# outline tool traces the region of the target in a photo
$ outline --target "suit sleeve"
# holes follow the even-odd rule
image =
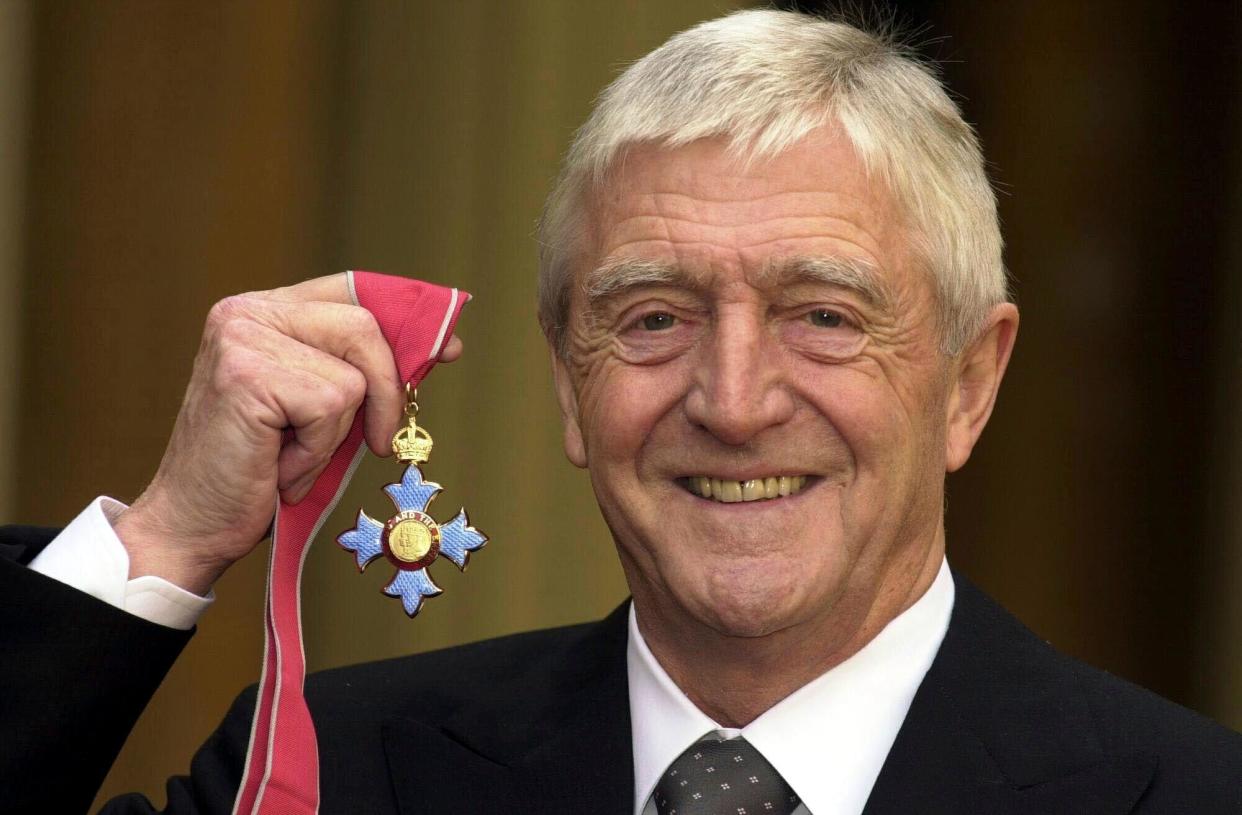
[[[167,782],[167,805],[163,815],[230,815],[243,770],[256,695],[256,686],[251,686],[236,699],[221,725],[197,752],[192,762],[190,776],[174,776]],[[130,793],[111,800],[100,811],[99,815],[154,815],[157,811],[146,797]]]
[[[170,629],[146,621],[24,567],[55,534],[55,530],[26,527],[0,528],[0,689],[0,812],[84,813],[136,721],[193,632]],[[123,800],[112,812],[143,812],[141,805]]]

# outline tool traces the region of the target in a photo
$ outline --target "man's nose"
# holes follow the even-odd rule
[[[714,329],[711,341],[704,348],[685,407],[688,419],[727,444],[738,445],[747,443],[764,430],[787,421],[793,413],[794,401],[787,384],[779,345],[759,316],[746,314],[721,315]]]

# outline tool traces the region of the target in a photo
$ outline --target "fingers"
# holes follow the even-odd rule
[[[305,496],[349,431],[356,411],[365,393],[365,385],[357,371],[341,363],[347,370],[332,378],[305,375],[301,372],[286,375],[278,384],[279,404],[292,426],[292,439],[282,447],[277,459],[277,487],[286,503],[297,503]]]
[[[335,303],[341,305],[355,305],[349,286],[347,274],[343,272],[311,279],[289,286],[261,292],[256,292],[253,296],[285,302],[316,302]]]
[[[463,352],[463,341],[454,334],[449,340],[439,355],[438,360],[444,363],[450,363],[455,361],[460,358]]]
[[[381,357],[391,362],[391,351],[369,312],[355,305],[346,273],[339,273],[303,281],[291,286],[240,296],[284,305],[274,305],[273,310],[284,313],[282,324],[271,326],[336,355],[354,346],[317,346],[315,324],[308,322],[306,332],[300,335],[292,330],[304,321],[306,305],[331,304],[355,311],[345,319],[359,321],[356,350],[368,357]],[[390,451],[390,438],[400,420],[404,397],[392,366],[395,390],[374,379],[375,366],[362,369],[368,380],[366,431],[367,444],[378,456],[387,456]],[[451,336],[438,357],[438,362],[451,363],[460,358],[463,352],[463,342],[458,336]]]
[[[389,454],[391,437],[401,418],[404,401],[391,351],[374,318],[365,308],[330,302],[300,302],[270,298],[260,295],[239,295],[220,302],[213,308],[207,330],[238,322],[253,323],[270,329],[303,345],[332,356],[356,368],[364,376],[366,408],[365,437],[370,448],[380,457]],[[328,287],[326,278],[306,282]],[[289,348],[282,346],[275,354],[293,353]]]
[[[356,368],[364,377],[366,410],[364,432],[368,446],[375,454],[384,457],[391,454],[391,437],[401,422],[404,406],[404,394],[390,349],[372,313],[353,304],[346,276],[342,273],[313,279],[288,287],[227,298],[216,305],[208,319],[208,332],[239,321],[263,326],[298,343],[336,358]],[[323,362],[312,363],[289,347],[279,345],[268,339],[260,346],[275,359],[290,353],[312,369],[323,368]],[[449,339],[438,358],[441,362],[454,362],[463,352],[463,342],[455,336]]]
[[[359,368],[331,354],[309,346],[253,320],[233,320],[217,332],[212,403],[225,407],[227,412],[239,416],[243,425],[249,424],[256,434],[271,437],[276,460],[276,487],[286,501],[295,502],[303,496],[347,434],[367,392],[367,380]]]

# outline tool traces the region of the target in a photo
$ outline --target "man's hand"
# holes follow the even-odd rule
[[[391,454],[390,441],[402,416],[404,397],[390,350],[370,312],[352,304],[344,273],[275,290],[235,296],[216,303],[208,316],[191,379],[170,440],[155,478],[133,505],[119,517],[114,527],[130,555],[130,577],[153,574],[202,595],[231,564],[250,552],[263,537],[273,516],[277,492],[288,503],[300,502],[348,432],[357,408],[366,400],[365,437],[371,450],[382,457]],[[453,337],[439,358],[447,363],[461,356],[461,341]]]

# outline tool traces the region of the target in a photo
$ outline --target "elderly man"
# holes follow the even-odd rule
[[[1242,738],[1139,689],[1057,654],[946,566],[943,475],[964,466],[990,415],[1018,328],[1018,312],[1007,298],[995,204],[975,137],[932,74],[893,45],[846,25],[776,11],[750,11],[696,26],[633,65],[608,89],[573,144],[541,225],[540,319],[549,341],[568,459],[588,471],[634,598],[604,621],[315,675],[306,690],[320,732],[323,812],[815,813],[1242,812]],[[384,449],[401,400],[387,346],[337,277],[224,301],[212,312],[175,434],[153,483],[132,508],[97,503],[55,540],[26,529],[5,533],[20,566],[4,563],[8,694],[32,663],[42,672],[23,710],[5,709],[30,748],[26,780],[8,779],[29,807],[56,812],[88,800],[125,734],[180,648],[215,579],[262,538],[277,491],[289,502],[303,497],[365,397],[371,447]],[[243,696],[168,795],[170,812],[229,812],[239,782],[254,693]],[[101,587],[80,565],[103,551],[129,568],[117,584]],[[74,624],[88,629],[52,656],[34,653]],[[131,796],[112,803],[108,812],[150,812],[149,803]]]

